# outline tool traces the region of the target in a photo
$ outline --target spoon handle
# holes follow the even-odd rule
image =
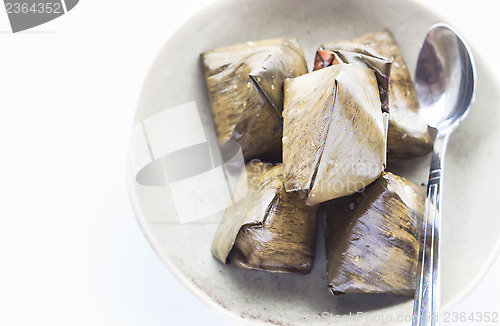
[[[442,194],[442,176],[443,172],[444,156],[450,133],[438,133],[434,143],[425,204],[425,209],[421,229],[420,239],[419,262],[417,270],[416,288],[412,322],[412,326],[435,326],[439,324],[440,293],[441,291],[439,246],[441,222],[441,216],[440,205]]]

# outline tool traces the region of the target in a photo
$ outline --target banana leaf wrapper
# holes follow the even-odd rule
[[[226,210],[212,245],[212,254],[222,263],[234,265],[249,270],[261,270],[280,273],[306,274],[311,270],[314,260],[316,230],[318,208],[306,206],[300,198],[300,193],[287,193],[283,188],[283,165],[273,166],[267,163],[249,162],[246,169],[247,180],[239,183],[238,187],[248,183],[248,191],[246,197]]]
[[[333,294],[356,293],[379,293],[408,296],[412,296],[415,289],[415,281],[419,247],[418,232],[424,209],[424,188],[391,173],[384,172],[380,178],[361,193],[324,203],[321,208],[325,230],[327,265],[329,288]]]
[[[376,78],[372,70],[349,64],[336,65],[285,81],[285,90],[283,146],[283,158],[285,187],[287,191],[308,191],[306,202],[310,206],[333,199],[353,194],[377,179],[385,168],[386,160],[387,114],[382,113]]]
[[[390,113],[388,135],[388,161],[391,162],[424,155],[432,151],[432,142],[427,125],[418,112],[419,102],[410,74],[400,50],[391,32],[386,30],[359,37],[351,41],[341,41],[326,43],[319,48],[324,52],[348,51],[361,53],[365,55],[369,53],[378,57],[386,58],[392,62],[389,84],[389,101],[388,105]],[[325,67],[328,61],[322,63]]]
[[[241,144],[243,154],[246,160],[269,156],[273,157],[281,155],[282,120],[281,114],[283,109],[283,83],[285,79],[298,76],[308,72],[307,67],[301,47],[296,39],[280,38],[255,42],[250,42],[212,50],[201,54],[201,60],[211,108],[217,134],[222,146],[229,140],[236,141]]]
[[[381,104],[381,108],[383,112],[389,112],[389,81],[392,61],[384,58],[377,54],[370,48],[361,44],[353,43],[345,43],[342,50],[326,50],[321,46],[316,54],[314,66],[314,70],[321,69],[336,64],[351,64],[366,68],[369,68],[373,70],[377,79]]]

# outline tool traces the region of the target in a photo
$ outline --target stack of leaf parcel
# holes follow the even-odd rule
[[[314,71],[309,72],[298,39],[282,38],[246,43],[207,51],[200,56],[217,134],[222,147],[227,141],[239,141],[247,164],[245,174],[237,187],[248,187],[247,196],[226,210],[213,242],[212,253],[220,262],[251,270],[262,270],[270,272],[304,274],[310,272],[314,261],[318,214],[324,224],[326,248],[328,287],[333,294],[354,293],[382,293],[400,295],[412,295],[415,288],[415,276],[418,254],[418,227],[423,213],[424,189],[401,177],[385,171],[388,163],[424,155],[431,151],[432,144],[427,125],[418,115],[419,103],[408,69],[390,31],[380,31],[353,40],[324,43],[315,54]]]

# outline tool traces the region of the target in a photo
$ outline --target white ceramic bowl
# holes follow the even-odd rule
[[[247,271],[223,265],[211,257],[210,248],[221,212],[191,223],[180,224],[170,187],[161,185],[165,180],[185,173],[194,162],[187,162],[173,170],[161,166],[140,177],[143,184],[137,182],[134,166],[148,153],[134,135],[130,153],[133,164],[129,166],[127,175],[131,201],[140,226],[159,257],[177,278],[203,301],[226,316],[243,324],[302,325],[334,325],[406,324],[412,308],[412,299],[378,295],[348,295],[334,297],[326,289],[326,267],[321,229],[313,271],[307,276],[282,275]],[[317,46],[326,41],[348,39],[386,28],[392,31],[412,72],[425,34],[431,25],[442,20],[438,15],[410,1],[392,0],[310,0],[231,0],[217,3],[194,16],[165,45],[145,80],[135,119],[137,126],[144,126],[144,119],[184,103],[195,102],[201,117],[202,128],[210,144],[215,136],[199,61],[200,52],[222,46],[275,37],[298,37],[311,68]],[[477,97],[469,116],[452,136],[447,154],[444,194],[442,248],[442,303],[446,309],[470,292],[487,270],[500,248],[499,239],[500,222],[495,204],[498,200],[496,187],[500,182],[498,172],[500,133],[500,100],[497,94],[499,84],[481,59],[475,53],[478,80]],[[416,182],[426,182],[429,156],[396,166],[393,170]],[[359,311],[371,315],[341,319],[335,315],[357,314]],[[177,140],[165,137],[159,145],[176,146]],[[198,132],[192,128],[187,134]]]

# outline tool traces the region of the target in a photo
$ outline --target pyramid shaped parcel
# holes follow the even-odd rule
[[[292,78],[308,72],[307,67],[302,50],[297,40],[292,38],[278,38],[275,39],[244,43],[212,50],[202,53],[201,60],[206,85],[217,134],[222,146],[230,140],[239,142],[241,146],[246,161],[256,158],[263,158],[267,156],[281,156],[282,120],[281,116],[283,108],[283,83],[286,78]]]
[[[385,167],[386,156],[387,114],[382,112],[376,78],[372,70],[347,64],[328,67],[293,79],[286,79],[285,84],[283,151],[283,156],[285,187],[287,191],[307,191],[306,204],[313,205],[332,199],[349,195],[362,189],[377,179]]]

